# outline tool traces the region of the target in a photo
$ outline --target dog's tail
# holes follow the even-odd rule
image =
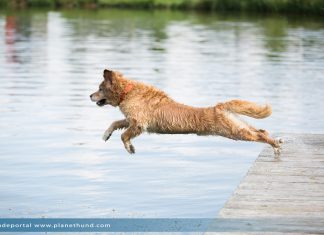
[[[253,118],[260,119],[265,118],[271,115],[272,111],[272,110],[271,106],[267,104],[265,105],[259,105],[255,103],[246,101],[236,100],[231,100],[231,101],[220,104],[224,107],[223,108],[231,112],[239,114],[248,116]]]

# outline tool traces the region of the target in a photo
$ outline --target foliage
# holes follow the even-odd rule
[[[62,7],[66,8],[83,7],[112,7],[135,8],[158,8],[181,9],[195,9],[213,11],[247,11],[270,12],[300,13],[305,14],[309,14],[324,15],[324,0],[0,0],[0,6],[5,7],[10,7],[20,5],[34,7]],[[21,4],[22,1],[25,4]]]

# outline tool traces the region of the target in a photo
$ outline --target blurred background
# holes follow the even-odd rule
[[[265,145],[258,143],[239,142],[219,137],[200,137],[193,135],[153,135],[144,134],[133,141],[137,153],[131,156],[126,152],[120,139],[121,131],[116,131],[106,144],[100,137],[110,123],[123,117],[118,109],[111,107],[99,107],[90,101],[89,95],[98,89],[104,67],[119,70],[129,78],[151,84],[163,90],[179,102],[195,106],[210,106],[233,98],[272,104],[273,115],[263,120],[245,119],[250,123],[271,133],[323,133],[324,106],[324,38],[323,1],[187,1],[183,0],[153,1],[100,0],[96,1],[65,1],[61,0],[31,1],[0,1],[0,172],[0,217],[215,217]]]

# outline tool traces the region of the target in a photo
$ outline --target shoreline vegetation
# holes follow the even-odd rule
[[[15,8],[14,9],[34,7],[59,8],[88,8],[92,9],[103,8],[127,8],[150,9],[165,9],[188,10],[198,10],[219,12],[230,11],[255,12],[284,13],[318,15],[324,15],[324,0],[0,0],[0,7],[3,8]]]

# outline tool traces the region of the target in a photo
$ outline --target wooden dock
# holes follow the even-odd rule
[[[259,228],[255,234],[273,234],[293,232],[295,234],[324,234],[324,135],[316,134],[283,134],[282,136],[285,141],[280,158],[275,158],[273,151],[270,147],[266,147],[261,153],[233,194],[219,214],[219,218],[236,219],[243,221],[252,221],[250,224],[256,223]],[[234,234],[248,234],[256,229],[250,226],[250,231],[245,227],[244,231]],[[269,220],[271,225],[266,228],[262,229],[262,225],[266,225]]]

